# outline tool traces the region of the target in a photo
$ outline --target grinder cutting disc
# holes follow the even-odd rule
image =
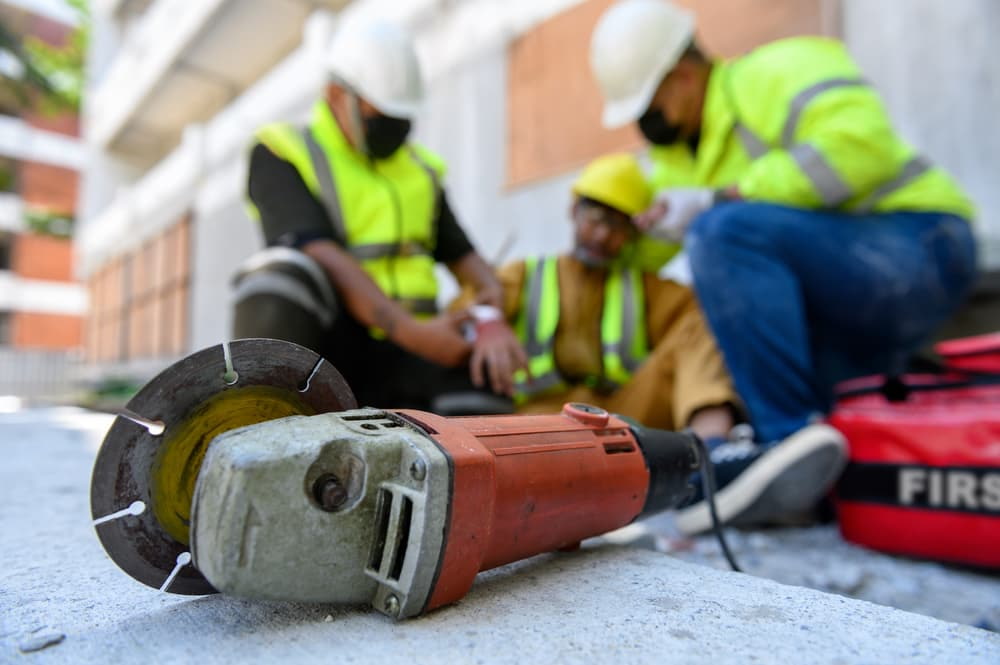
[[[91,507],[98,535],[109,556],[128,574],[147,585],[180,594],[205,594],[216,592],[190,562],[189,527],[191,501],[200,466],[209,443],[219,434],[234,428],[292,415],[308,415],[356,408],[356,400],[339,372],[315,353],[296,344],[270,339],[243,339],[197,351],[163,371],[137,393],[109,429],[96,459],[91,486]]]

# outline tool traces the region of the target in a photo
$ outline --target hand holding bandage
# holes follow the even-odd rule
[[[698,215],[711,207],[717,200],[717,191],[709,188],[675,188],[662,190],[658,193],[652,206],[632,219],[634,224],[641,230],[658,239],[680,244],[688,227]]]

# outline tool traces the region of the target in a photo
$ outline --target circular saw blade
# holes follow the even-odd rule
[[[175,363],[155,377],[136,394],[110,428],[97,455],[91,483],[91,507],[97,533],[105,549],[118,566],[134,578],[150,586],[174,593],[196,595],[216,592],[190,562],[190,548],[186,540],[190,497],[202,458],[210,440],[227,429],[290,415],[308,415],[357,408],[356,400],[339,372],[315,353],[296,344],[270,339],[243,339],[203,349]],[[162,470],[169,464],[177,465],[179,456],[187,457],[179,465],[188,467],[172,475]],[[228,414],[239,412],[238,420]]]

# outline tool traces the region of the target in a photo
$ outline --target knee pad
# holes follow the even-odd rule
[[[338,313],[338,306],[334,290],[319,264],[302,252],[287,247],[272,247],[252,255],[241,265],[233,279],[233,303],[234,307],[233,338],[264,337],[294,342],[318,352],[329,332]]]

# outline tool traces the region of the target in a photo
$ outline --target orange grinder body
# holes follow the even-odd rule
[[[469,591],[478,572],[549,551],[574,549],[582,540],[625,526],[640,516],[677,505],[690,491],[687,479],[698,463],[692,435],[640,428],[589,404],[566,404],[561,414],[528,416],[441,417],[425,412],[402,410],[394,412],[424,431],[448,457],[451,468],[451,497],[444,551],[425,611],[457,601]]]

